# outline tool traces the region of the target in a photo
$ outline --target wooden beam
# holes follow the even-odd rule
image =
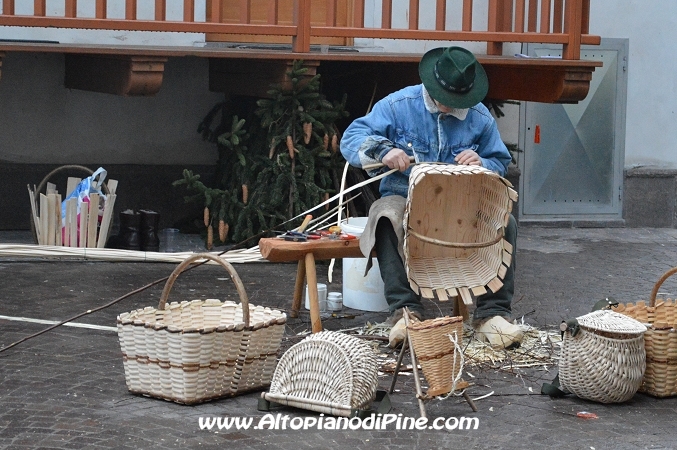
[[[65,61],[65,75],[64,84],[66,88],[113,94],[125,96],[150,96],[156,94],[160,89],[163,78],[164,66],[168,58],[160,56],[101,55],[90,55],[66,54]]]
[[[489,87],[488,98],[506,100],[518,100],[548,103],[575,103],[584,99],[588,93],[594,67],[560,66],[545,67],[531,66],[507,66],[483,64],[489,80]]]
[[[294,0],[293,19],[293,24],[297,27],[297,31],[296,35],[292,37],[292,47],[294,52],[310,52],[310,39],[311,35],[310,31],[311,27],[311,0]]]

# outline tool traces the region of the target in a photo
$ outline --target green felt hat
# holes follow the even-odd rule
[[[488,80],[485,70],[470,51],[460,47],[449,47],[447,48],[437,48],[429,51],[423,56],[419,65],[419,74],[423,84],[432,98],[445,106],[456,108],[470,108],[484,99],[488,91]]]

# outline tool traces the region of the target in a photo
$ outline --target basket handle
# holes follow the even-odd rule
[[[503,228],[497,230],[497,236],[493,239],[489,241],[478,243],[457,243],[439,240],[422,235],[414,231],[410,228],[408,228],[408,233],[421,240],[428,243],[445,247],[462,248],[468,249],[471,248],[479,248],[488,247],[497,243],[504,237]]]
[[[657,294],[659,289],[665,280],[677,272],[677,267],[674,267],[666,272],[655,284],[651,294],[649,305],[650,307],[654,307]]]
[[[199,253],[189,257],[178,265],[171,274],[168,279],[162,292],[158,306],[158,310],[165,310],[166,302],[173,285],[178,276],[190,265],[196,261],[202,259],[207,259],[215,262],[221,265],[229,274],[236,287],[242,304],[243,318],[246,327],[249,327],[249,301],[243,284],[239,276],[234,268],[229,262],[209,253]]]

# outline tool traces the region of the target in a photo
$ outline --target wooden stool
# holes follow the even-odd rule
[[[263,258],[272,262],[285,262],[298,261],[297,274],[292,305],[291,317],[298,317],[298,312],[301,306],[305,281],[307,276],[308,291],[312,332],[316,333],[323,330],[321,322],[317,287],[316,260],[323,260],[337,258],[356,258],[363,257],[359,245],[359,239],[350,240],[326,239],[314,240],[303,242],[293,242],[278,238],[264,238],[259,241],[259,248]]]

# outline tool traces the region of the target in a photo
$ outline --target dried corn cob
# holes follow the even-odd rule
[[[309,144],[312,134],[312,123],[308,122],[307,122],[303,124],[304,140],[305,145]]]
[[[245,184],[243,184],[242,187],[242,193],[243,203],[246,204],[247,204],[248,200],[248,186]]]
[[[207,226],[209,226],[210,220],[210,211],[208,207],[206,207],[204,208],[203,217],[204,225]]]
[[[286,140],[286,144],[288,149],[289,155],[291,159],[294,159],[294,154],[295,150],[293,141],[291,136],[287,136]]]
[[[207,250],[211,250],[213,246],[213,228],[210,224],[207,229]]]

